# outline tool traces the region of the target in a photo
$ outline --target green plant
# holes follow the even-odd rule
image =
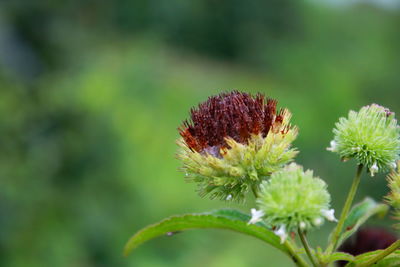
[[[205,213],[174,216],[140,230],[127,243],[124,251],[125,255],[144,242],[158,236],[195,228],[212,228],[227,229],[252,236],[261,240],[287,254],[297,266],[327,266],[337,261],[348,261],[347,266],[370,266],[377,263],[381,266],[395,266],[400,263],[400,241],[396,241],[387,248],[366,253],[356,256],[338,251],[339,246],[373,215],[385,215],[391,204],[395,209],[395,218],[399,219],[399,199],[400,169],[395,170],[400,150],[400,129],[391,111],[375,104],[361,108],[360,112],[350,111],[348,118],[340,118],[334,130],[334,139],[329,150],[336,152],[344,159],[354,158],[357,162],[357,171],[339,219],[334,218],[334,210],[330,208],[330,196],[325,182],[314,175],[310,170],[304,171],[302,167],[292,162],[298,151],[290,146],[297,135],[297,128],[290,125],[290,112],[285,109],[277,110],[275,100],[265,100],[263,95],[254,96],[236,91],[215,96],[191,110],[191,121],[185,121],[179,129],[181,137],[178,141],[178,158],[182,161],[187,180],[198,184],[199,194],[228,201],[244,201],[250,193],[254,194],[259,209],[253,208],[250,215],[235,210],[225,209]],[[362,171],[365,165],[372,177],[377,171],[393,170],[388,179],[391,192],[386,198],[388,204],[376,202],[369,197],[352,207],[352,203],[361,179]],[[307,232],[321,226],[325,219],[337,223],[329,238],[326,250],[311,247],[307,240]],[[299,242],[304,248],[298,247]]]

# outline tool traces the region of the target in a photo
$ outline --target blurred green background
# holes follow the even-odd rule
[[[235,207],[247,212],[255,205],[251,200],[243,206],[199,198],[195,192],[195,185],[185,183],[174,155],[176,150],[177,128],[188,115],[188,109],[213,94],[232,89],[262,93],[278,99],[280,107],[288,107],[293,113],[293,121],[301,130],[295,145],[302,151],[296,160],[327,181],[333,198],[333,206],[340,209],[355,171],[354,162],[341,163],[336,155],[326,151],[335,121],[352,109],[374,102],[383,105],[400,114],[399,90],[400,80],[400,9],[397,1],[327,1],[263,0],[247,1],[233,0],[53,1],[14,1],[0,1],[0,266],[81,266],[196,267],[293,266],[280,252],[254,239],[229,232],[213,230],[191,231],[171,237],[163,237],[145,244],[127,258],[122,257],[123,245],[134,232],[169,215],[205,211],[221,207]],[[368,194],[379,200],[387,192],[384,174],[373,178],[364,175],[357,200]],[[328,222],[318,231],[311,233],[311,243],[325,245],[325,235],[334,225]],[[389,226],[391,220],[371,222]]]

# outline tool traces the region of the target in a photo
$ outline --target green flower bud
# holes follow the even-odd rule
[[[313,172],[309,170],[304,172],[302,167],[294,163],[292,163],[283,169],[272,174],[271,178],[261,184],[261,192],[259,197],[257,203],[261,212],[257,213],[252,211],[253,217],[258,214],[258,218],[252,218],[251,223],[258,221],[261,213],[265,222],[273,227],[277,229],[276,234],[280,236],[283,242],[287,234],[298,229],[308,230],[321,225],[325,219],[332,221],[336,221],[333,214],[334,210],[330,209],[330,195],[327,190],[327,186],[325,182],[317,177],[313,177]]]
[[[297,129],[289,124],[291,114],[286,110],[276,111],[276,101],[270,99],[266,101],[262,95],[253,96],[235,91],[228,94],[223,94],[209,98],[205,103],[200,104],[198,108],[191,111],[191,122],[186,121],[180,129],[181,138],[177,142],[180,148],[177,155],[183,164],[182,168],[186,175],[187,180],[198,184],[198,191],[201,196],[208,195],[212,198],[217,198],[225,200],[242,200],[247,192],[251,190],[258,190],[259,184],[274,172],[281,169],[284,165],[293,160],[297,152],[291,145],[297,135]]]
[[[396,171],[392,171],[392,173],[388,176],[387,181],[388,179],[388,186],[390,190],[389,194],[385,197],[388,204],[394,208],[394,219],[399,220],[400,220],[400,167],[398,163],[398,167]],[[400,223],[395,226],[400,229]]]
[[[347,118],[340,118],[334,130],[334,140],[331,141],[331,146],[328,150],[338,153],[343,160],[355,158],[359,164],[365,165],[372,176],[380,170],[385,170],[396,167],[395,162],[399,159],[400,147],[400,131],[393,113],[381,106],[373,104],[361,108],[359,112],[350,111]]]

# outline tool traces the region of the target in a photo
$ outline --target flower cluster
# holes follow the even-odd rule
[[[302,167],[293,163],[281,170],[273,174],[269,180],[262,183],[260,196],[257,200],[260,211],[252,210],[253,216],[249,223],[254,223],[262,219],[269,225],[278,229],[274,232],[280,236],[282,241],[286,239],[287,233],[300,229],[303,230],[308,230],[321,225],[325,219],[333,221],[335,220],[332,209],[330,209],[330,196],[328,192],[326,183],[318,177],[313,177],[313,172],[309,170],[304,172]]]
[[[191,110],[191,120],[183,123],[179,130],[182,138],[178,142],[180,149],[177,155],[183,163],[183,170],[186,174],[188,180],[197,182],[200,196],[208,195],[212,198],[241,200],[249,190],[258,190],[259,184],[274,172],[280,169],[292,160],[298,152],[290,146],[297,136],[297,127],[291,127],[289,122],[291,115],[287,109],[276,110],[276,100],[266,99],[261,93],[254,97],[250,94],[234,91],[230,93],[225,93],[211,97],[205,102]]]
[[[343,160],[354,158],[361,164],[367,167],[372,176],[380,170],[385,170],[396,167],[395,162],[399,159],[400,147],[400,131],[393,113],[386,108],[375,104],[360,108],[360,112],[350,111],[347,118],[340,118],[334,130],[334,140],[331,141],[331,145],[328,149],[339,154]]]
[[[400,220],[400,166],[398,166],[397,170],[392,172],[388,177],[388,184],[390,191],[390,193],[386,196],[386,200],[390,206],[394,207],[394,217],[396,220]],[[400,224],[396,224],[397,228],[400,228]]]

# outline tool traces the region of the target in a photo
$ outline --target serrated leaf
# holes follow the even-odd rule
[[[389,208],[386,204],[378,203],[371,198],[367,197],[361,202],[357,204],[352,208],[347,217],[344,223],[343,229],[344,229],[338,241],[335,249],[341,245],[344,241],[357,231],[359,227],[363,224],[371,217],[375,215],[379,215],[383,217],[387,212]]]
[[[219,210],[214,212],[195,214],[189,214],[178,216],[172,216],[157,223],[146,227],[139,231],[129,239],[124,249],[124,255],[128,255],[134,249],[145,242],[154,238],[176,232],[192,229],[206,229],[210,228],[217,229],[225,229],[230,230],[251,236],[261,240],[288,254],[288,250],[285,245],[280,243],[280,239],[271,231],[260,225],[248,225],[247,223],[250,218],[250,216],[234,210]]]

